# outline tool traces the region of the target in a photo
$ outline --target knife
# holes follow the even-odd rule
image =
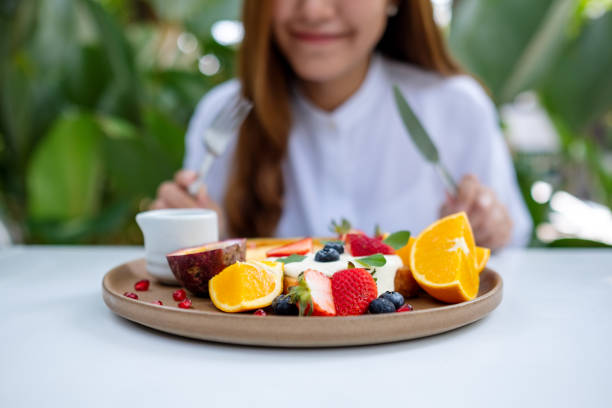
[[[440,160],[438,150],[428,134],[402,94],[398,87],[394,84],[393,88],[396,105],[405,127],[411,139],[424,158],[429,162],[433,164],[436,170],[441,177],[447,191],[454,197],[456,197],[458,188],[456,183],[446,168]]]

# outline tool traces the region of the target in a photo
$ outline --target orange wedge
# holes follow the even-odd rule
[[[490,257],[491,251],[489,248],[480,247],[476,247],[476,271],[480,274],[484,269]]]
[[[283,264],[278,262],[264,261],[254,261],[238,262],[227,267],[209,281],[209,295],[214,305],[219,309],[225,312],[240,312],[269,306],[275,298],[282,292],[283,284]]]
[[[424,230],[414,241],[410,255],[410,268],[415,279],[424,290],[434,298],[447,303],[457,303],[475,298],[478,292],[479,282],[476,261],[476,248],[472,231],[466,214],[462,212],[448,216],[437,221]]]

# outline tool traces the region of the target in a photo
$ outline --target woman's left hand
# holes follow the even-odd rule
[[[507,209],[498,199],[495,193],[489,188],[481,184],[475,176],[470,174],[465,176],[458,185],[458,193],[456,197],[447,196],[447,200],[440,209],[440,215],[444,216],[462,211],[467,213],[475,238],[477,245],[493,249],[498,249],[506,245],[511,239],[513,224]]]

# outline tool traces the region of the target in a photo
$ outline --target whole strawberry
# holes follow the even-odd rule
[[[369,237],[362,234],[347,234],[345,241],[348,250],[352,256],[367,256],[379,253],[381,254],[390,255],[395,254],[395,250],[390,246],[378,239]]]
[[[343,217],[339,223],[333,220],[332,221],[330,227],[330,231],[336,234],[340,240],[344,241],[348,234],[366,234],[361,230],[353,228],[350,222]]]
[[[377,297],[377,286],[371,274],[366,270],[362,268],[353,268],[336,272],[332,277],[332,291],[336,312],[338,316],[357,315],[364,314],[368,309],[369,304]]]
[[[298,280],[298,285],[291,288],[289,292],[292,302],[298,306],[300,316],[308,315],[319,316],[335,316],[336,312],[332,295],[331,281],[329,277],[316,270],[308,269],[300,274]]]

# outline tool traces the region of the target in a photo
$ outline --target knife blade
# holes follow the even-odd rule
[[[433,164],[442,179],[447,190],[452,196],[457,196],[457,185],[447,169],[440,160],[438,150],[431,138],[408,103],[398,87],[394,84],[393,88],[396,106],[408,134],[418,150],[427,161]]]

